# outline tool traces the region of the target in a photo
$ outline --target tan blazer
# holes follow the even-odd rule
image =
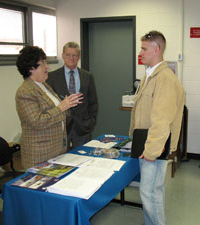
[[[32,79],[28,78],[22,84],[18,89],[15,96],[16,102],[16,106],[17,110],[21,123],[22,130],[21,147],[21,151],[22,163],[25,168],[33,167],[32,166],[42,162],[66,152],[67,148],[65,144],[67,140],[66,133],[66,126],[65,128],[66,120],[66,113],[62,113],[59,109],[46,94]],[[44,83],[47,89],[49,89],[58,99],[58,97],[52,89],[48,84]]]
[[[170,151],[175,151],[176,150],[180,132],[184,103],[185,105],[185,93],[183,88],[176,76],[165,61],[156,68],[152,75],[148,78],[145,83],[146,75],[141,82],[141,85],[135,100],[135,104],[132,109],[131,118],[131,122],[130,126],[129,135],[132,136],[134,128],[144,128],[149,129],[147,140],[145,144],[144,156],[149,159],[154,160],[161,155],[166,141],[171,131],[171,142]]]

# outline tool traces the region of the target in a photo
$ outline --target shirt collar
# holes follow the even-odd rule
[[[152,67],[148,67],[146,70],[147,78],[151,75],[160,64],[164,62],[162,61]]]
[[[41,87],[42,85],[43,87],[43,83],[35,81],[34,81],[37,85]]]
[[[70,69],[65,65],[64,64],[65,74],[70,75],[70,73],[71,69]],[[77,71],[78,71],[77,67],[73,69],[74,73],[75,75]]]

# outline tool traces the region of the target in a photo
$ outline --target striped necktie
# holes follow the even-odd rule
[[[72,70],[70,72],[69,87],[69,91],[70,95],[76,93],[75,85],[75,81],[73,73],[75,72]]]

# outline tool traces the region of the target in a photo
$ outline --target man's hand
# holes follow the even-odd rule
[[[139,160],[140,159],[144,158],[146,161],[149,161],[152,162],[156,160],[151,160],[145,157],[144,154],[142,154],[139,156]]]

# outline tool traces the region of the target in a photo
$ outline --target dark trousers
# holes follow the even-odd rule
[[[68,142],[68,146],[67,151],[69,151],[83,145],[91,140],[91,133],[81,136],[78,135],[74,128],[74,127],[73,125],[70,131],[67,135]]]

